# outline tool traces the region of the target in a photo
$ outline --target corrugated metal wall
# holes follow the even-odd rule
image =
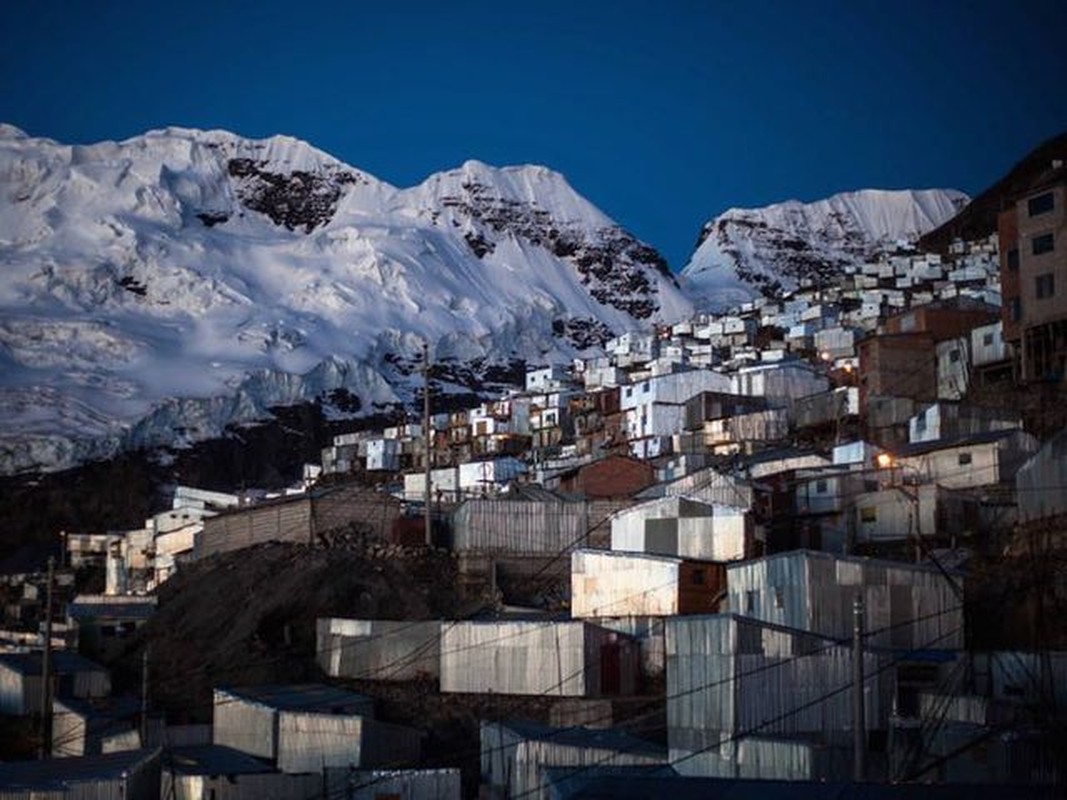
[[[963,645],[963,617],[962,604],[949,581],[939,572],[929,568],[854,558],[845,558],[807,551],[799,551],[727,566],[730,611],[769,622],[838,638],[850,638],[853,624],[853,602],[858,590],[865,598],[868,642],[876,646],[916,648],[957,649]]]
[[[458,622],[442,623],[440,688],[442,692],[489,693],[559,696],[584,696],[597,693],[599,681],[599,653],[586,653],[584,622],[507,621],[503,622]]]
[[[521,501],[502,499],[477,499],[463,502],[453,514],[453,549],[459,551],[480,551],[535,555],[556,554],[584,544],[584,538],[590,527],[589,510],[585,502],[550,501]]]
[[[325,673],[333,677],[381,680],[410,680],[423,676],[438,677],[440,669],[440,639],[441,623],[437,621],[415,622],[401,621],[335,619],[324,618],[317,620],[317,649],[318,663]]]
[[[607,616],[665,616],[679,613],[679,562],[671,559],[589,550],[579,550],[571,554],[571,615],[577,618]]]
[[[400,800],[458,800],[461,796],[461,780],[460,769],[380,770],[354,770],[328,769],[326,791],[328,797],[349,800],[379,800],[383,798],[396,798]]]
[[[213,712],[213,744],[225,745],[257,757],[272,759],[277,757],[277,712],[265,705],[237,696],[221,689],[215,689]]]
[[[744,749],[730,739],[748,734],[763,737],[813,735],[826,742],[846,742],[851,735],[851,649],[801,632],[787,631],[728,615],[668,619],[666,624],[668,736],[673,760],[681,760],[685,774],[720,773],[716,758],[736,763]],[[815,768],[803,753],[789,746],[760,748],[753,744],[748,752],[760,754],[745,770],[758,772],[745,777],[773,778]],[[868,729],[875,730],[887,727],[892,675],[878,674],[879,658],[870,652],[864,655],[865,670],[871,677],[865,685]]]
[[[314,774],[300,775],[289,775],[281,773],[246,774],[234,775],[173,775],[164,771],[161,796],[167,800],[204,800],[209,797],[215,800],[262,800],[266,798],[286,798],[290,800],[317,800],[323,796],[322,777]]]
[[[482,780],[491,790],[508,797],[537,799],[549,796],[542,782],[543,767],[572,767],[639,765],[663,764],[667,755],[637,739],[621,737],[617,748],[598,745],[594,734],[590,736],[589,744],[585,746],[554,738],[551,731],[538,738],[527,738],[506,725],[482,721],[481,729],[481,762]]]

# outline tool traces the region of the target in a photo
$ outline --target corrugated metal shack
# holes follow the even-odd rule
[[[276,760],[279,756],[279,717],[283,711],[308,711],[318,713],[373,716],[373,699],[345,690],[318,684],[291,684],[219,689],[214,689],[213,722],[213,744],[227,746],[261,758]]]
[[[368,770],[327,768],[325,797],[352,800],[461,800],[461,774],[460,769]]]
[[[510,694],[578,697],[634,693],[639,677],[639,647],[625,635],[583,621],[565,620],[520,619],[512,620],[442,622],[440,691],[445,692]]]
[[[752,508],[755,500],[755,491],[751,483],[743,478],[718,471],[714,468],[709,467],[697,471],[644,493],[640,497],[659,496],[685,496],[701,502],[744,508]]]
[[[612,550],[676,556],[681,558],[726,561],[749,557],[755,554],[757,547],[754,523],[749,509],[707,503],[687,497],[669,496],[619,511],[611,521]]]
[[[231,748],[217,745],[198,745],[170,748],[164,761],[161,789],[161,797],[171,800],[260,800],[264,798],[285,798],[293,800],[313,800],[322,797],[322,776],[315,774],[291,775],[279,772],[254,757]]]
[[[100,698],[93,700],[55,697],[52,706],[52,753],[54,757],[70,757],[89,756],[129,749],[139,749],[141,745],[136,726],[140,717],[140,700],[134,697]]]
[[[701,392],[685,401],[685,430],[694,431],[702,429],[706,421],[720,419],[767,409],[767,399],[763,397],[755,397],[748,395],[737,395],[719,392]]]
[[[278,769],[287,773],[320,773],[327,767],[355,766],[360,767],[417,765],[420,757],[421,734],[416,730],[375,720],[368,715],[351,714],[298,710],[280,711],[278,718]]]
[[[666,616],[679,614],[710,613],[716,610],[726,591],[726,572],[722,563],[689,561],[674,557],[580,549],[571,554],[571,614],[577,618],[592,618],[606,616]]]
[[[916,649],[961,649],[964,640],[963,603],[956,591],[962,591],[962,576],[954,576],[954,582],[935,567],[890,561],[840,556],[805,549],[727,565],[728,602],[730,610],[760,620],[842,639],[852,635],[853,605],[857,592],[862,592],[865,601],[868,639],[872,645]]]
[[[317,655],[319,665],[328,676],[361,679],[404,681],[428,676],[438,677],[440,669],[440,645],[441,621],[400,621],[321,618],[317,620]]]
[[[387,539],[401,513],[401,501],[371,487],[354,484],[346,484],[316,491],[297,497],[270,501],[226,512],[204,520],[204,529],[195,536],[193,560],[273,541],[315,545],[325,542],[332,533],[344,529],[344,535],[358,538]]]
[[[160,791],[160,750],[140,750],[86,757],[15,762],[0,764],[0,800],[158,800]]]
[[[0,714],[23,715],[37,713],[40,707],[42,661],[40,652],[0,655]],[[110,673],[103,667],[75,653],[64,651],[57,651],[52,654],[52,667],[56,681],[56,694],[78,698],[96,698],[108,696],[111,691]]]
[[[817,635],[765,623],[733,614],[670,618],[666,622],[668,736],[672,765],[685,775],[740,775],[739,760],[742,751],[732,738],[750,732],[761,738],[809,738],[807,743],[763,745],[749,742],[747,751],[759,766],[759,773],[748,776],[764,778],[832,779],[834,775],[811,773],[827,764],[809,753],[811,743],[848,745],[851,740],[851,694],[846,690],[852,683],[851,647]],[[887,729],[893,677],[886,672],[878,673],[879,657],[870,652],[864,656],[865,674],[872,676],[864,686],[869,730]]]
[[[617,730],[597,730],[582,728],[552,728],[531,723],[510,722],[500,723],[483,721],[481,725],[481,768],[483,789],[488,790],[490,797],[528,798],[532,800],[548,797],[543,771],[547,767],[574,767],[584,771],[590,767],[609,767],[623,765],[656,765],[665,763],[667,754],[664,748]]]
[[[452,519],[452,549],[458,551],[493,552],[515,555],[556,555],[576,547],[603,544],[608,541],[608,528],[602,523],[610,514],[629,505],[629,501],[601,501],[568,500],[554,493],[527,485],[505,497],[467,500],[455,509]]]

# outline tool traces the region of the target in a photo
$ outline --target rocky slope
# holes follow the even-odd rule
[[[910,191],[867,190],[840,194],[809,204],[791,201],[758,209],[731,209],[707,223],[702,230],[697,248],[681,275],[682,285],[703,308],[720,309],[747,300],[760,293],[771,296],[795,287],[802,278],[825,281],[840,275],[846,267],[855,266],[906,243],[914,243],[919,236],[954,216],[967,201],[967,196],[955,190],[932,190]]]
[[[474,161],[408,189],[397,189],[298,140],[281,136],[257,142],[220,131],[162,129],[123,142],[68,146],[0,125],[0,430],[0,473],[56,468],[127,449],[178,445],[216,436],[228,426],[263,419],[272,407],[316,400],[334,414],[368,413],[410,399],[413,367],[423,342],[430,342],[447,392],[476,390],[521,359],[542,364],[595,348],[614,333],[686,316],[692,309],[657,253],[628,234],[575,192],[558,172],[531,166],[496,169]]]

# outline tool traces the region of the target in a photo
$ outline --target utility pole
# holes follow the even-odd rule
[[[39,749],[39,756],[43,759],[51,756],[52,716],[52,639],[53,593],[55,559],[53,555],[48,558],[45,618],[44,644],[42,655],[40,713],[41,711],[41,741]]]
[[[149,645],[146,641],[142,656],[142,677],[141,720],[140,730],[141,742],[141,747],[147,747],[148,731],[149,687]]]
[[[854,617],[852,650],[853,682],[853,712],[852,717],[854,748],[854,781],[858,783],[865,781],[866,729],[866,721],[864,695],[864,679],[863,649],[865,608],[862,592],[858,592],[854,600]]]
[[[431,502],[432,498],[431,477],[431,466],[432,440],[430,410],[430,368],[428,343],[424,341],[422,354],[423,366],[422,365],[424,398],[423,407],[423,427],[425,447],[425,476],[424,509],[425,543],[428,548],[433,545]]]

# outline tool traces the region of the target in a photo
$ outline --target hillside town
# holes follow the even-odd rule
[[[999,211],[997,232],[928,253],[905,241],[866,265],[719,313],[613,337],[596,357],[526,367],[524,386],[471,407],[457,407],[427,351],[418,406],[388,427],[339,433],[297,484],[286,489],[226,491],[182,485],[136,530],[55,530],[57,558],[47,572],[6,575],[0,699],[6,739],[29,742],[38,757],[0,763],[0,798],[448,798],[737,797],[757,779],[783,797],[858,797],[872,783],[884,797],[1055,797],[1064,785],[1067,658],[1062,524],[1067,514],[1067,292],[1067,167],[1054,161]],[[185,716],[161,702],[157,683],[168,667],[153,654],[169,586],[218,564],[235,573],[256,552],[283,546],[290,552],[350,553],[374,566],[441,557],[466,611],[447,619],[331,613],[303,632],[280,619],[280,639],[314,641],[305,654],[308,679],[294,684],[212,675],[210,707]],[[406,702],[472,716],[477,736],[461,759],[427,753],[442,718],[401,713]],[[216,597],[218,619],[247,599]]]

